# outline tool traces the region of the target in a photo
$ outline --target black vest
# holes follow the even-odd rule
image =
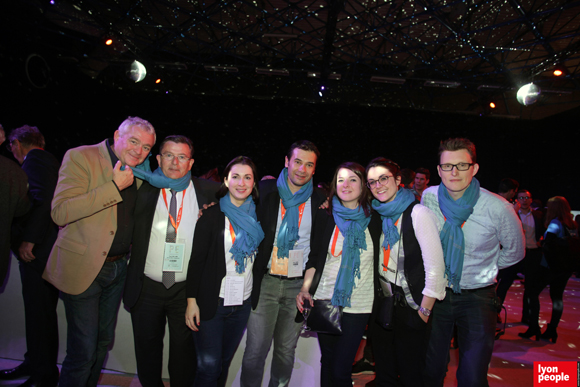
[[[415,234],[412,222],[411,213],[414,207],[418,202],[416,201],[409,205],[407,209],[403,212],[401,229],[401,233],[403,237],[404,261],[404,269],[405,277],[408,283],[411,294],[416,304],[420,306],[423,296],[422,292],[425,286],[425,269],[421,249]]]

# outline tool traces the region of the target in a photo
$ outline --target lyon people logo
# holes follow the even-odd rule
[[[549,361],[545,362],[534,362],[534,387],[546,387],[550,386],[567,387],[576,387],[580,386],[578,377],[579,369],[579,362],[569,361]]]

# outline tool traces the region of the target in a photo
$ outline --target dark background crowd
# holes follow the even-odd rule
[[[257,163],[259,176],[278,174],[281,157],[291,143],[299,139],[309,139],[319,147],[321,155],[314,178],[315,183],[330,180],[335,167],[343,161],[355,161],[365,165],[372,157],[381,156],[393,159],[403,167],[414,169],[425,167],[431,170],[430,186],[440,183],[435,169],[439,142],[450,137],[467,137],[477,145],[479,162],[482,167],[477,176],[483,187],[495,192],[502,177],[512,177],[544,203],[550,196],[561,195],[568,199],[573,209],[580,207],[576,174],[578,135],[577,125],[580,109],[575,109],[537,121],[518,120],[441,112],[325,104],[309,104],[284,100],[257,100],[240,97],[184,96],[170,92],[144,93],[129,90],[129,79],[125,89],[109,89],[46,53],[42,53],[52,70],[47,88],[37,89],[28,82],[24,70],[24,51],[21,59],[0,61],[0,87],[3,93],[0,108],[0,121],[7,132],[24,124],[37,126],[46,138],[46,149],[60,159],[68,149],[85,144],[94,144],[109,136],[128,115],[144,117],[156,127],[158,141],[170,134],[183,134],[193,138],[195,148],[193,174],[199,176],[216,167],[221,172],[229,160],[240,153],[249,156]],[[27,51],[25,47],[6,45],[10,49]],[[0,154],[11,158],[10,153],[2,147]],[[158,154],[157,146],[151,154]]]

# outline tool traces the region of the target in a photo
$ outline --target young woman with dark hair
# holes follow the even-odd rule
[[[411,191],[400,187],[400,167],[390,160],[383,158],[374,158],[366,168],[367,183],[373,196],[372,207],[379,214],[382,221],[381,250],[375,261],[377,298],[375,303],[370,325],[376,372],[376,386],[408,386],[417,387],[423,385],[423,374],[427,345],[427,322],[437,299],[442,300],[445,296],[445,266],[439,233],[440,229],[439,223],[432,211],[417,202]],[[390,329],[386,329],[377,322],[380,305],[380,293],[383,287],[390,289],[395,298]]]
[[[327,222],[319,221],[312,235],[314,243],[306,269],[303,286],[296,299],[298,309],[302,313],[305,302],[313,306],[313,299],[330,299],[332,305],[343,308],[342,323],[342,335],[317,333],[321,351],[321,387],[352,387],[351,370],[352,364],[372,310],[374,287],[374,262],[379,249],[380,221],[378,217],[371,217],[370,194],[366,186],[365,172],[363,167],[356,163],[348,162],[340,165],[336,170],[331,185]]]
[[[223,183],[216,196],[219,200],[218,204],[207,209],[196,225],[187,279],[186,290],[188,304],[186,312],[186,323],[192,331],[197,354],[197,370],[194,386],[225,386],[227,378],[229,366],[245,330],[251,309],[251,295],[253,284],[252,268],[255,254],[264,235],[256,216],[255,203],[258,199],[258,193],[255,182],[256,170],[254,163],[248,157],[240,156],[229,162],[224,172]]]

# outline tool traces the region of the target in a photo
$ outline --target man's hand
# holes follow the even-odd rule
[[[200,209],[198,215],[198,220],[203,214],[203,210],[207,210],[210,207],[216,204],[216,202],[212,202],[209,204],[204,204]]]
[[[19,249],[19,255],[20,259],[26,262],[30,262],[36,258],[32,252],[32,250],[35,244],[30,242],[27,242],[23,241],[20,246]]]
[[[319,209],[328,209],[329,205],[329,198],[328,198],[320,205]]]
[[[121,162],[117,161],[114,168],[113,173],[113,180],[120,191],[132,185],[134,180],[133,172],[132,172],[131,168],[127,166],[124,171],[121,171]]]

